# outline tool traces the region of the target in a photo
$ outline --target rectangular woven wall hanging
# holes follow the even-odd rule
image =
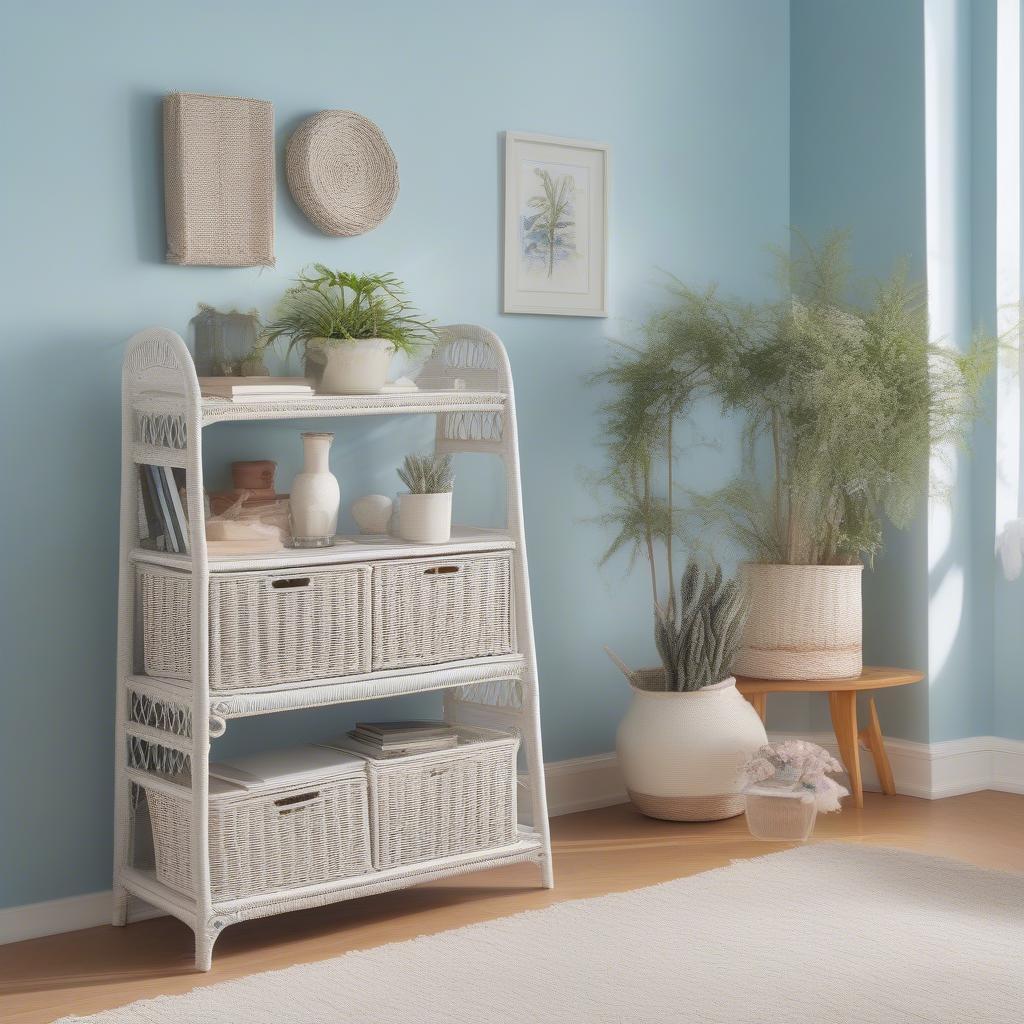
[[[168,262],[187,265],[251,266],[274,266],[274,129],[272,104],[266,101],[175,92],[164,99],[165,199]]]

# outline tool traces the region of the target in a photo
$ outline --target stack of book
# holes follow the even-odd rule
[[[313,387],[303,378],[292,377],[249,376],[251,377],[199,377],[200,390],[203,396],[221,398],[231,402],[276,401],[305,398],[314,395]]]
[[[455,727],[440,721],[400,721],[396,722],[358,722],[356,728],[337,741],[329,741],[327,745],[356,750],[377,758],[391,758],[452,748],[458,745],[458,733]]]
[[[184,499],[185,469],[140,464],[141,490],[143,505],[147,526],[149,545],[173,553],[190,554],[188,518],[185,511],[187,504]]]

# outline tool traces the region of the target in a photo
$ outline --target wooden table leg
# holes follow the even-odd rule
[[[856,699],[856,690],[829,692],[829,701],[831,718],[841,757],[846,768],[850,783],[850,788],[854,803],[857,808],[863,808],[863,791],[859,757]]]
[[[883,791],[887,795],[895,795],[896,791],[891,766],[885,748],[874,698],[869,700],[869,723],[859,734],[859,738],[870,752],[874,761],[879,781]]]
[[[748,701],[753,707],[758,714],[763,724],[766,720],[766,703],[767,693],[752,693],[744,695]]]

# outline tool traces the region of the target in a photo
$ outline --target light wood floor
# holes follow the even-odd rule
[[[350,950],[406,939],[565,900],[639,887],[725,865],[732,859],[762,855],[785,847],[751,840],[742,818],[707,824],[676,824],[647,819],[625,805],[556,818],[553,822],[556,889],[537,890],[537,869],[525,865],[458,877],[441,883],[229,927],[215,947],[213,971],[202,976],[193,971],[192,933],[178,921],[163,917],[119,929],[103,927],[0,947],[0,1020],[7,1024],[41,1024],[72,1013],[88,1014],[159,994],[171,994],[257,972],[334,957]],[[820,817],[815,837],[898,847],[970,861],[985,867],[1024,871],[1024,796],[988,792],[934,801],[866,794],[866,808]]]

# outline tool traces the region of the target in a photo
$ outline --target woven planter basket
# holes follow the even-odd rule
[[[165,209],[167,237],[167,262],[186,265],[274,266],[274,122],[272,105],[266,101],[175,92],[164,99]]]
[[[736,675],[766,679],[789,679],[846,678],[860,675],[862,668],[862,630],[861,565],[839,566],[776,565],[748,563],[741,567],[741,578],[749,600],[749,613],[744,636],[744,645],[733,667]]]
[[[399,187],[397,160],[382,132],[373,122],[351,110],[327,110],[314,115],[303,122],[290,138],[286,150],[286,174],[292,196],[307,218],[324,233],[333,236],[353,236],[372,230],[388,216],[397,198]]]

